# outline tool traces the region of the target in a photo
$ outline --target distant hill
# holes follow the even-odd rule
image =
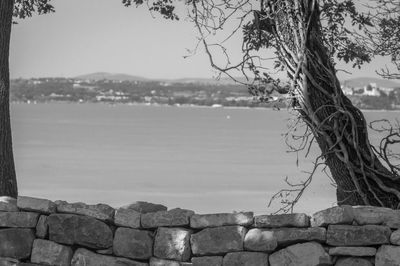
[[[183,83],[187,84],[190,83],[194,84],[211,85],[228,85],[239,84],[228,77],[224,77],[219,80],[212,78],[192,78],[170,79],[152,79],[143,77],[120,73],[96,72],[97,73],[92,73],[78,76],[73,78],[84,80],[106,80],[129,81],[155,81],[173,83]],[[400,82],[395,81],[376,78],[366,77],[360,77],[341,81],[341,84],[345,85],[349,87],[362,87],[367,85],[371,83],[376,83],[380,87],[396,88],[400,87]],[[245,83],[250,83],[241,77],[236,80]]]
[[[400,83],[395,81],[368,77],[361,77],[359,78],[355,78],[343,81],[341,83],[346,86],[351,87],[362,87],[367,85],[371,83],[376,83],[378,87],[380,87],[395,88],[400,87]]]
[[[126,81],[149,81],[151,80],[140,76],[136,76],[125,74],[117,73],[97,72],[96,73],[92,73],[78,76],[74,77],[75,79],[86,80],[97,80],[95,81],[102,80],[107,80]]]

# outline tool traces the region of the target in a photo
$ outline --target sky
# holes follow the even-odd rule
[[[178,22],[167,21],[158,16],[152,17],[145,6],[137,8],[133,7],[127,8],[122,5],[120,0],[52,0],[56,13],[38,16],[22,20],[13,26],[11,39],[10,58],[10,73],[12,78],[53,77],[71,77],[96,72],[123,73],[151,78],[169,78],[169,79],[190,77],[209,78],[217,76],[217,72],[212,69],[208,58],[202,49],[198,49],[195,55],[185,58],[188,54],[187,49],[193,50],[196,45],[197,32],[193,24],[183,18]],[[350,67],[339,63],[338,67],[353,72],[351,76],[342,72],[338,73],[339,79],[347,79],[355,77],[378,77],[374,71],[390,61],[385,58],[379,58],[360,70],[354,70]],[[241,47],[238,39],[233,41],[231,47]],[[238,53],[233,53],[233,59],[240,57],[240,49]]]

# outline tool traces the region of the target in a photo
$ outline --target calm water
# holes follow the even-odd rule
[[[171,107],[86,104],[39,104],[35,105],[13,104],[11,108],[12,114],[15,157],[20,194],[71,201],[83,201],[89,203],[106,203],[116,207],[138,200],[143,200],[165,204],[170,208],[179,207],[192,209],[199,213],[251,210],[260,213],[271,213],[275,209],[266,207],[272,194],[284,186],[284,176],[296,179],[306,176],[300,172],[308,168],[296,168],[296,154],[285,152],[286,148],[281,134],[285,132],[288,112],[263,109],[242,109]],[[318,173],[312,185],[296,210],[309,213],[334,205],[335,193],[328,179],[322,173]],[[369,119],[387,116],[393,119],[400,116],[400,112],[367,112]],[[303,159],[300,166],[310,166],[309,161]]]

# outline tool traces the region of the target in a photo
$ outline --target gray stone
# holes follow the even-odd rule
[[[56,204],[53,202],[47,199],[43,199],[30,197],[22,196],[18,196],[17,201],[17,205],[19,209],[27,211],[40,212],[38,213],[50,214],[56,212]]]
[[[179,261],[189,261],[191,254],[190,242],[191,230],[180,228],[166,228],[160,227],[157,231],[154,242],[154,256],[163,259],[167,259]]]
[[[27,263],[23,262],[19,262],[19,260],[10,258],[1,258],[0,256],[0,266],[47,266],[42,264]]]
[[[8,229],[0,229],[0,257],[7,257],[17,259],[24,259],[29,257],[31,253],[33,242],[35,238],[33,230],[29,229],[13,228]]]
[[[190,228],[199,228],[214,227],[231,225],[235,225],[248,226],[253,224],[253,212],[241,212],[239,213],[229,213],[207,214],[202,215],[194,214],[190,219]]]
[[[23,262],[18,263],[16,266],[48,266],[43,264],[38,264]]]
[[[333,247],[329,249],[329,255],[334,256],[345,256],[360,257],[367,256],[365,257],[371,256],[375,256],[376,252],[377,252],[376,248],[372,247]]]
[[[333,265],[332,261],[329,255],[325,251],[321,244],[314,242],[310,242],[306,243],[297,244],[293,245],[280,250],[270,255],[269,260],[271,266],[312,266]]]
[[[44,215],[41,215],[39,218],[39,219],[36,226],[36,236],[43,239],[48,237],[48,225],[47,220],[48,216]]]
[[[150,260],[150,266],[181,266],[181,263],[177,261],[161,259],[153,257]]]
[[[392,233],[390,237],[390,242],[391,244],[400,246],[400,229],[397,230],[393,232]]]
[[[137,211],[125,208],[120,208],[116,210],[114,220],[115,225],[120,226],[134,228],[140,228],[140,220],[141,214]]]
[[[75,252],[71,262],[71,266],[147,266],[150,264],[131,260],[124,258],[108,256],[97,254],[88,250],[82,248],[78,248]]]
[[[69,203],[65,201],[56,201],[57,207],[57,212],[62,213],[76,214],[88,216],[98,219],[98,220],[110,222],[113,221],[114,215],[115,210],[111,207],[109,205],[103,204],[90,205],[83,203],[79,202],[75,203]]]
[[[285,246],[297,243],[309,241],[326,242],[326,229],[322,227],[313,227],[311,228],[287,228],[275,229],[271,230],[274,234],[274,236],[278,242],[278,246]]]
[[[90,217],[71,214],[51,214],[47,220],[49,227],[49,239],[58,243],[72,245],[77,244],[86,247],[97,249],[103,249],[111,247],[113,242],[113,235],[109,226],[102,222],[94,218]]]
[[[167,207],[163,205],[159,204],[157,204],[141,201],[137,201],[137,202],[127,205],[126,205],[121,208],[125,208],[133,210],[143,214],[145,213],[149,213],[163,211],[167,211]]]
[[[223,257],[221,256],[206,256],[202,257],[194,257],[191,259],[193,266],[222,266],[223,261]]]
[[[0,212],[4,211],[7,212],[15,212],[19,211],[18,207],[17,206],[17,200],[14,198],[7,196],[0,196]]]
[[[349,257],[347,258],[339,258],[335,264],[335,266],[373,266],[373,264],[369,259],[361,258],[355,258]]]
[[[152,256],[153,240],[153,233],[149,231],[140,230],[120,227],[116,230],[113,245],[114,255],[135,259],[148,259]]]
[[[378,250],[375,259],[375,266],[399,266],[400,264],[400,247],[398,246],[382,245]]]
[[[0,256],[0,266],[17,266],[19,262],[19,260],[10,258],[1,258]]]
[[[248,231],[245,237],[244,242],[244,246],[245,250],[256,251],[271,252],[275,250],[277,248],[278,244],[277,240],[274,235],[274,232],[269,230],[264,230],[256,228]]]
[[[268,260],[268,254],[257,252],[236,252],[232,253],[229,253],[224,256],[223,261],[223,266],[267,266],[269,265]]]
[[[243,251],[243,243],[244,239],[247,229],[241,226],[225,226],[223,227],[207,228],[191,236],[191,245],[193,254],[198,255],[210,255],[228,253],[228,252]]]
[[[31,258],[31,262],[36,263],[52,265],[61,266],[69,266],[72,258],[73,252],[71,248],[51,241],[41,239],[37,239],[33,241],[33,246]]]
[[[181,226],[185,226],[189,225],[190,217],[195,213],[192,211],[178,208],[167,211],[162,211],[150,213],[142,214],[141,217],[141,224],[143,228],[151,228],[164,227]]]
[[[29,228],[35,228],[38,220],[39,215],[38,213],[28,212],[0,212],[0,227],[8,227]]]
[[[391,232],[390,228],[386,226],[372,225],[357,226],[349,225],[329,225],[327,232],[327,244],[334,246],[363,246],[385,244],[389,243],[389,239]]]
[[[389,208],[380,207],[366,206],[358,206],[353,208],[354,218],[355,222],[359,225],[375,224],[378,225],[386,225],[391,228],[400,229],[400,210],[393,210]]]
[[[96,253],[104,255],[112,255],[113,253],[113,248],[111,247],[107,249],[96,250]]]
[[[31,263],[25,262],[21,262],[16,265],[17,266],[46,266],[48,265],[41,264]]]
[[[254,216],[254,226],[260,228],[269,228],[292,227],[309,227],[310,225],[310,217],[303,213],[293,213],[291,214],[269,215]]]
[[[330,208],[317,212],[313,214],[311,222],[311,226],[316,227],[325,227],[331,224],[352,224],[354,218],[353,209],[351,206],[345,205],[341,205],[343,206],[338,206]]]

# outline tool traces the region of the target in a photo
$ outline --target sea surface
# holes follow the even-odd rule
[[[243,211],[253,211],[257,214],[265,214],[273,212],[279,207],[279,201],[268,208],[269,198],[285,186],[285,177],[294,182],[303,180],[311,168],[312,157],[318,155],[318,149],[312,149],[310,158],[299,157],[299,167],[296,153],[288,153],[282,134],[287,132],[288,119],[292,117],[286,110],[184,107],[125,105],[47,103],[43,104],[12,104],[11,109],[14,149],[18,182],[20,195],[66,200],[70,202],[105,203],[117,207],[139,200],[165,204],[170,208],[179,207],[194,210],[199,213]],[[335,205],[335,190],[325,173],[317,171],[312,184],[306,192],[295,211],[311,213]],[[365,114],[369,120],[387,117],[392,120],[400,117],[400,112],[369,111]],[[372,135],[375,142],[378,136]]]

